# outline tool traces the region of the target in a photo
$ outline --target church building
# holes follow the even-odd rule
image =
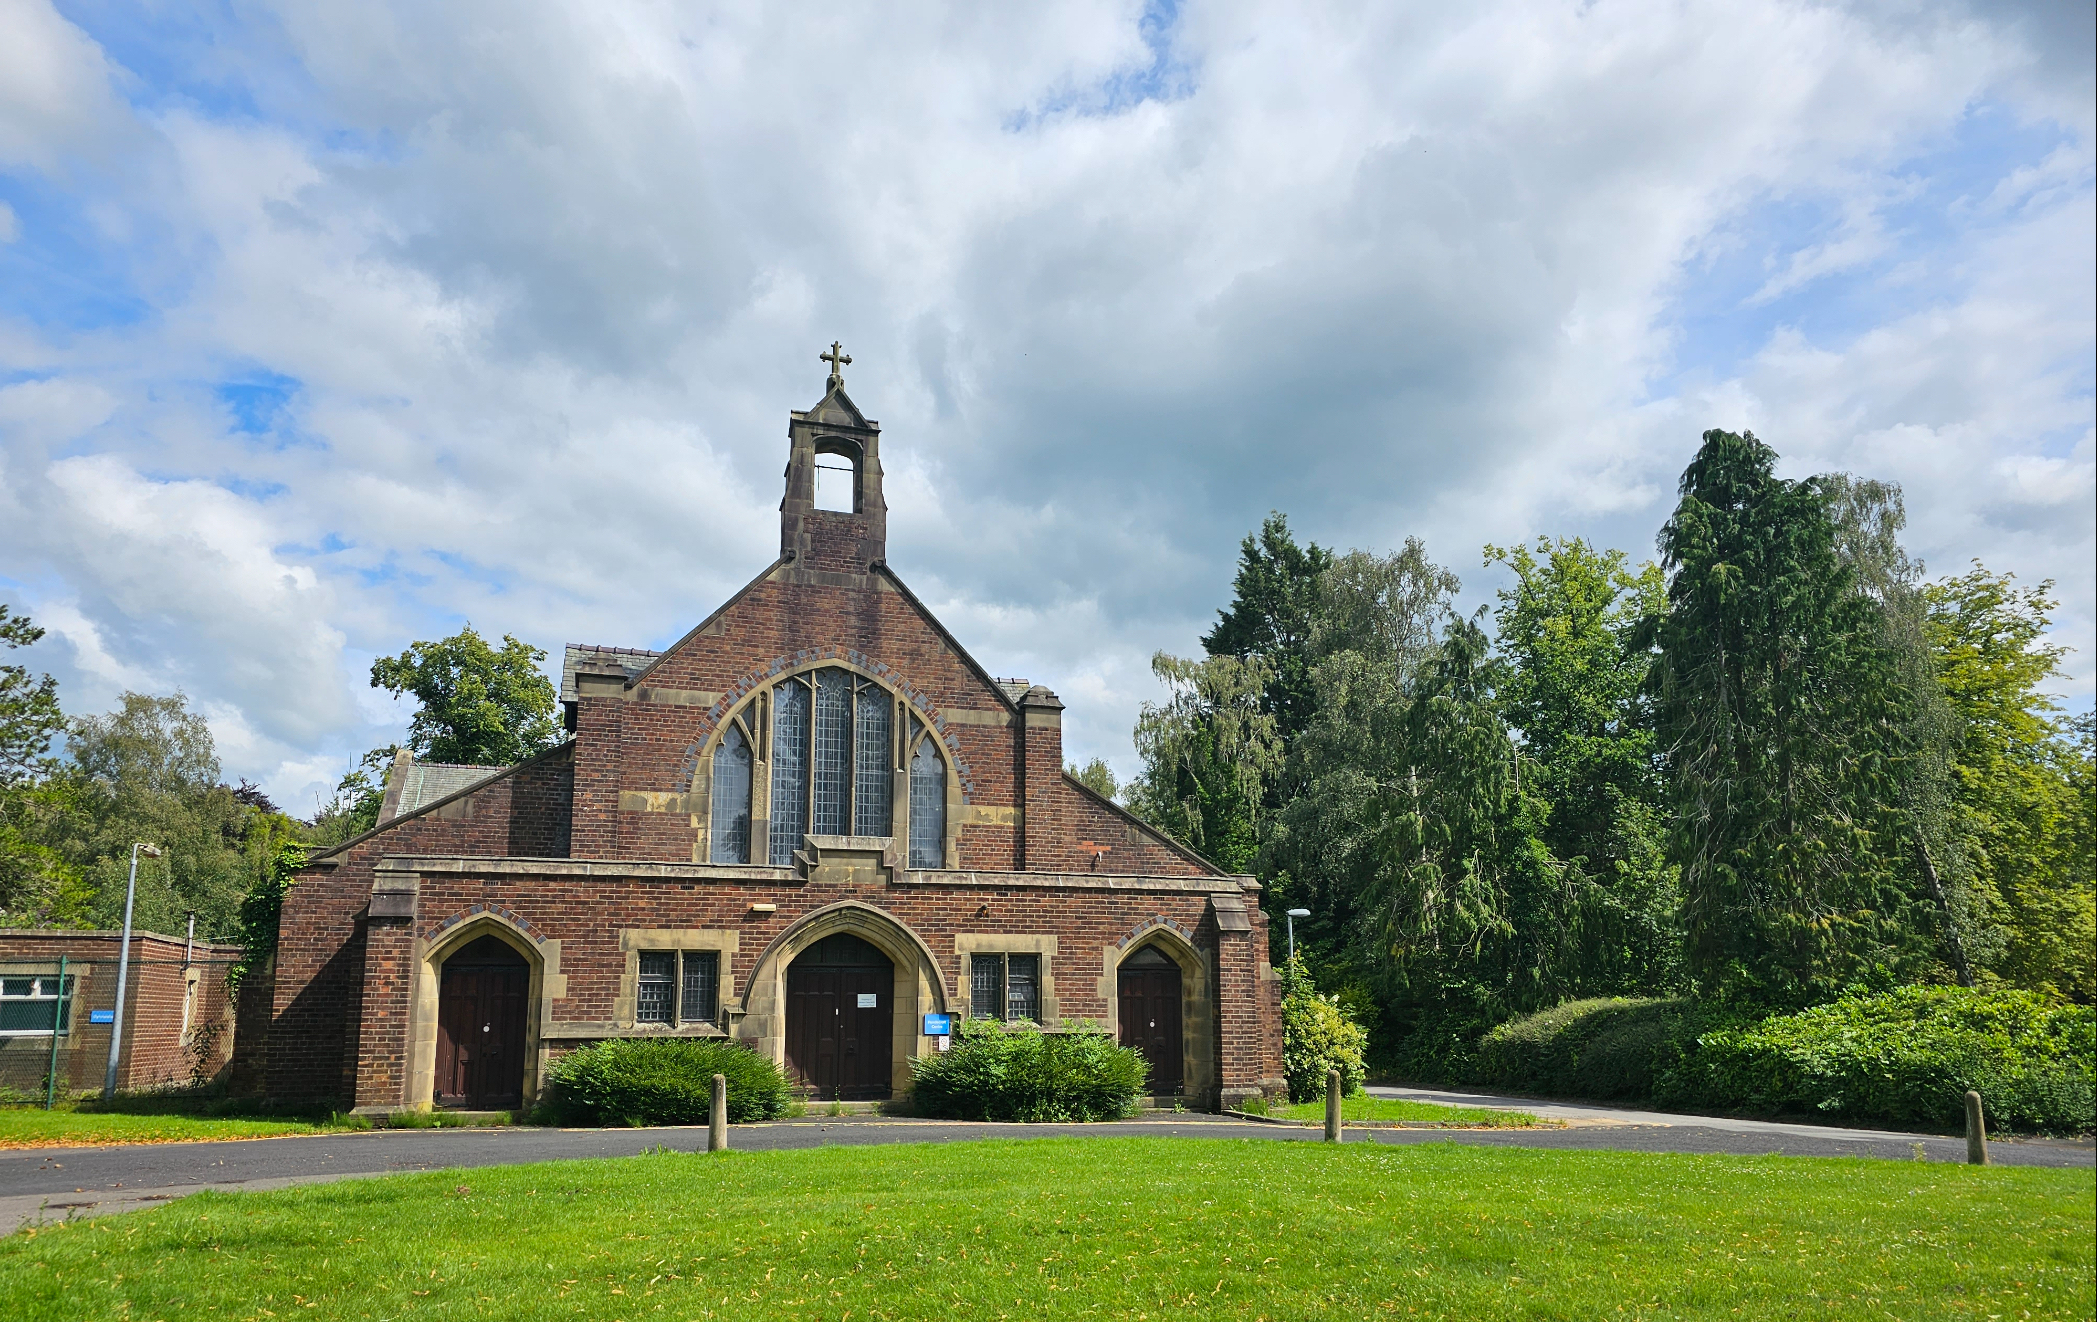
[[[947,1025],[971,1016],[1100,1027],[1146,1054],[1152,1094],[1208,1109],[1283,1089],[1278,988],[1254,879],[1224,873],[1065,773],[1059,698],[1045,686],[989,676],[888,565],[879,430],[844,392],[842,348],[832,345],[827,392],[811,410],[791,413],[778,557],[667,651],[577,645],[566,648],[560,689],[570,739],[511,768],[394,763],[376,828],[310,860],[284,899],[272,991],[263,979],[239,1040],[277,1100],[349,1103],[365,1113],[436,1107],[491,1109],[531,1105],[560,1054],[611,1037],[726,1036],[771,1057],[815,1100],[904,1097],[915,1058],[941,1050]]]

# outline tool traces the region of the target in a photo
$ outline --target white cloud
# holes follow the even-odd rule
[[[537,641],[664,642],[770,558],[786,413],[819,390],[818,346],[844,338],[855,397],[885,423],[893,561],[994,671],[1025,673],[1066,693],[1073,754],[1109,752],[1128,773],[1127,734],[1155,647],[1188,651],[1225,595],[1238,536],[1273,506],[1321,541],[1384,546],[1421,531],[1438,557],[1474,577],[1479,543],[1577,531],[1644,551],[1701,428],[1753,424],[1799,464],[1867,467],[1907,482],[1919,545],[1946,569],[1972,555],[2060,583],[2077,628],[2090,609],[2090,127],[2030,14],[1792,3],[1547,6],[1507,2],[1478,7],[1184,5],[1160,76],[1131,2],[1010,10],[298,5],[213,42],[213,86],[238,83],[257,111],[215,114],[211,95],[111,69],[93,42],[42,8],[25,9],[56,64],[0,111],[0,157],[48,171],[74,143],[121,140],[140,163],[127,179],[65,180],[131,270],[151,315],[78,333],[1,305],[0,367],[39,378],[0,390],[0,500],[47,525],[0,535],[11,575],[100,641],[78,663],[85,692],[140,672],[185,683],[253,775],[292,795],[387,733],[361,673],[369,658],[467,619]],[[1808,203],[1839,222],[1772,240],[1762,303],[1695,313],[1738,321],[1897,266],[1879,312],[1836,334],[1799,325],[1705,362],[1690,315],[1700,273],[1769,228],[1748,223]],[[1903,168],[1995,100],[2066,136],[2037,159],[2008,159],[1946,218],[1956,236],[1932,248],[1885,216],[1912,195]],[[266,431],[239,432],[212,385],[263,371],[290,382]],[[111,109],[114,78],[144,110]]]

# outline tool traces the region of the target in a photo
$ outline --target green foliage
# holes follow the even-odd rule
[[[1095,757],[1082,768],[1069,764],[1065,767],[1066,773],[1090,790],[1109,800],[1115,800],[1120,792],[1120,788],[1108,763],[1103,759]]]
[[[1533,1094],[1607,1100],[1649,1100],[1659,1079],[1696,1051],[1697,1037],[1710,1025],[1705,1013],[1685,997],[1662,998],[1595,998],[1573,1001],[1501,1024],[1480,1039],[1465,1070],[1465,1081]]]
[[[1300,959],[1285,964],[1282,979],[1282,1004],[1284,1043],[1284,1071],[1291,1101],[1304,1102],[1325,1096],[1329,1071],[1340,1070],[1342,1096],[1358,1094],[1366,1077],[1364,1058],[1369,1035],[1342,1007],[1337,997],[1318,994]]]
[[[1207,655],[1261,660],[1266,669],[1260,709],[1274,719],[1277,736],[1286,742],[1307,726],[1315,703],[1310,674],[1312,633],[1317,619],[1320,581],[1332,562],[1328,552],[1314,543],[1299,548],[1283,514],[1274,511],[1266,517],[1259,532],[1244,537],[1230,607],[1220,612],[1217,625],[1200,640]]]
[[[1917,929],[1902,883],[1904,732],[1914,706],[1886,641],[1879,609],[1838,554],[1835,524],[1820,482],[1778,479],[1775,452],[1751,435],[1711,431],[1681,479],[1681,502],[1659,536],[1669,580],[1669,612],[1656,628],[1659,655],[1653,672],[1660,745],[1668,761],[1675,859],[1681,866],[1689,972],[1708,993],[1782,1005],[1803,1004],[1858,979],[1893,981],[1916,960],[1909,941]]]
[[[1963,1095],[1969,1088],[1980,1092],[1992,1126],[2083,1133],[2093,1127],[2093,1066],[2097,1066],[2097,1008],[2065,1004],[2024,990],[1910,986],[1879,995],[1849,996],[1808,1010],[1705,1034],[1696,1054],[1656,1089],[1659,1099],[1730,1109],[1814,1113],[1848,1120],[1953,1129],[1963,1124]]]
[[[86,898],[77,873],[46,841],[52,821],[70,809],[70,796],[50,783],[54,766],[49,754],[54,738],[64,725],[55,682],[48,674],[33,679],[25,665],[0,665],[0,921],[29,925],[77,911]],[[27,647],[40,639],[45,631],[0,604],[0,650]]]
[[[358,766],[349,771],[339,782],[331,799],[321,807],[307,827],[305,835],[309,843],[324,848],[336,846],[362,835],[376,826],[383,804],[388,768],[398,750],[394,746],[367,751]]]
[[[1535,547],[1486,548],[1487,563],[1504,563],[1516,577],[1495,608],[1496,644],[1504,660],[1495,692],[1501,709],[1522,738],[1516,772],[1550,809],[1539,836],[1553,857],[1577,868],[1577,904],[1568,907],[1577,950],[1565,972],[1569,991],[1658,992],[1679,984],[1681,957],[1679,869],[1666,860],[1661,783],[1644,686],[1652,655],[1639,641],[1666,606],[1664,576],[1653,563],[1633,570],[1622,551],[1598,551],[1579,539],[1538,539]]]
[[[964,1022],[950,1050],[913,1061],[912,1099],[918,1112],[926,1116],[1008,1122],[1089,1122],[1121,1119],[1136,1114],[1149,1069],[1140,1051],[1116,1044],[1111,1038],[1084,1025],[1059,1033],[1044,1033],[1034,1024],[977,1019]]]
[[[1248,872],[1258,856],[1267,782],[1282,765],[1282,749],[1274,716],[1263,710],[1264,692],[1274,673],[1263,659],[1216,656],[1197,662],[1158,653],[1153,659],[1153,672],[1172,692],[1164,706],[1144,703],[1135,730],[1135,746],[1145,765],[1144,775],[1127,787],[1129,806],[1137,815],[1179,839],[1228,872]]]
[[[412,695],[420,704],[410,724],[408,745],[422,760],[454,764],[511,765],[554,745],[560,738],[555,687],[538,668],[547,654],[505,634],[500,650],[489,645],[470,624],[456,635],[436,642],[418,642],[396,657],[382,657],[372,663],[371,684],[397,696]]]
[[[283,900],[305,862],[307,846],[289,839],[278,839],[275,844],[266,869],[241,903],[238,914],[239,930],[237,940],[243,949],[242,957],[228,968],[226,981],[229,992],[235,995],[246,976],[272,959],[278,946],[280,917]]]
[[[72,720],[68,732],[69,762],[47,784],[64,803],[44,824],[42,841],[81,876],[84,894],[76,912],[49,920],[114,927],[121,919],[133,842],[159,844],[165,857],[139,860],[135,922],[137,928],[173,933],[183,932],[186,912],[197,913],[199,936],[214,940],[238,939],[240,903],[270,868],[278,843],[293,837],[297,824],[271,809],[256,791],[223,785],[210,729],[179,693],[164,698],[126,692],[115,712]]]
[[[1969,573],[1925,586],[1926,627],[1944,693],[1960,724],[1952,758],[1952,801],[1974,875],[1974,889],[2002,931],[2002,951],[1992,963],[2000,976],[2018,986],[2057,990],[2087,1004],[2097,999],[2097,852],[2092,831],[2092,727],[2088,716],[2064,729],[2055,702],[2040,686],[2058,677],[2062,647],[2044,641],[2054,603],[2048,582],[2028,590],[1976,563]]]
[[[548,1071],[554,1109],[590,1123],[701,1124],[710,1120],[713,1075],[726,1076],[728,1118],[737,1124],[784,1116],[790,1099],[786,1081],[775,1061],[725,1038],[630,1038],[603,1041],[559,1057]]]

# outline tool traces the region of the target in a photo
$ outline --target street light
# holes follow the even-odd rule
[[[157,846],[140,842],[132,846],[125,907],[114,1013],[102,1096],[105,1101],[113,1099],[116,1087],[124,1019],[125,996],[132,929],[138,859],[141,853],[153,858],[161,858],[162,852]]]
[[[1296,957],[1296,951],[1294,933],[1294,920],[1299,917],[1311,917],[1311,911],[1304,908],[1293,908],[1286,911],[1288,932],[1289,954],[1290,961],[1293,963]]]

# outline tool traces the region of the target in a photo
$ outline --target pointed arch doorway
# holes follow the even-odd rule
[[[1181,1017],[1182,969],[1155,944],[1144,946],[1122,962],[1118,975],[1118,1010],[1121,1044],[1140,1049],[1149,1065],[1149,1090],[1152,1096],[1173,1096],[1183,1093],[1185,1051]]]
[[[446,958],[440,974],[434,1103],[441,1107],[471,1110],[511,1109],[522,1105],[530,968],[524,956],[502,939],[489,935],[475,939]]]
[[[877,1100],[892,1096],[895,969],[889,957],[872,944],[848,933],[837,933],[821,939],[797,956],[788,968],[785,1049],[790,1076],[819,1100]]]

